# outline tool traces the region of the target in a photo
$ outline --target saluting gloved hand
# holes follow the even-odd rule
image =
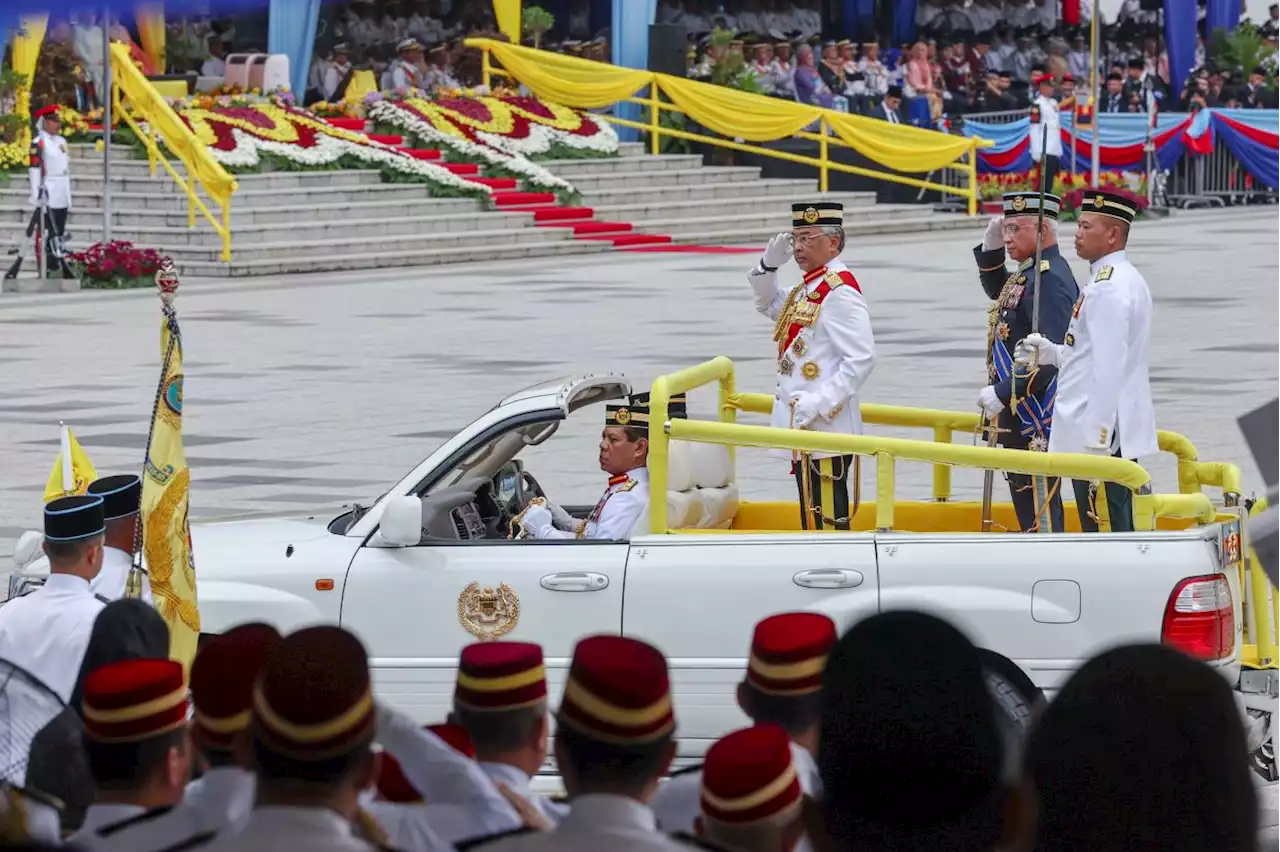
[[[794,247],[792,234],[788,233],[779,233],[769,240],[762,258],[762,264],[766,267],[776,269],[785,264],[792,257]]]
[[[978,402],[985,414],[989,418],[996,418],[1004,408],[1004,404],[1000,400],[993,386],[986,386],[980,391]]]
[[[793,394],[791,402],[794,413],[794,427],[805,429],[821,417],[818,397],[814,393],[800,391]]]
[[[991,219],[986,228],[983,239],[982,245],[984,250],[991,250],[1004,247],[1003,234],[1003,216],[996,216]]]
[[[547,529],[553,527],[553,516],[550,510],[544,505],[530,505],[521,520],[521,526],[535,536],[539,536]]]
[[[1019,342],[1015,349],[1015,361],[1020,364],[1029,364],[1034,363],[1039,366],[1058,366],[1061,347],[1038,333],[1032,333]]]

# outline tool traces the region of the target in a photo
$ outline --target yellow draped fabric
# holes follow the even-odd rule
[[[164,141],[164,145],[185,164],[188,174],[195,176],[214,200],[225,206],[238,185],[235,180],[211,155],[208,148],[198,139],[133,62],[129,46],[113,41],[110,56],[114,81],[133,108]]]
[[[763,97],[737,90],[659,74],[657,78],[661,91],[667,95],[675,106],[699,124],[727,137],[744,139],[752,142],[769,141],[789,137],[817,120],[819,111],[795,102]]]
[[[188,519],[190,474],[185,457],[182,434],[183,406],[183,356],[181,339],[176,317],[166,305],[161,332],[162,371],[159,392],[153,415],[152,433],[144,469],[141,514],[143,529],[143,551],[156,608],[170,628],[170,657],[189,668],[195,654],[200,628],[196,591],[196,579]],[[130,594],[138,587],[131,574]]]
[[[494,13],[498,29],[510,39],[513,44],[521,43],[522,17],[522,0],[493,0]]]
[[[343,99],[344,103],[358,103],[369,93],[378,91],[377,80],[372,70],[354,70],[348,84]]]
[[[887,167],[904,172],[929,172],[953,163],[970,149],[971,140],[966,137],[925,130],[901,124],[892,124],[863,116],[825,110],[828,122],[841,140],[863,155]]]
[[[165,20],[163,3],[140,3],[134,11],[142,48],[150,59],[157,74],[164,74],[166,69],[165,43]]]
[[[488,49],[504,70],[540,97],[567,106],[585,109],[603,108],[631,97],[654,81],[675,107],[696,122],[724,136],[760,142],[786,138],[824,118],[842,142],[887,169],[908,173],[925,173],[954,163],[970,150],[975,140],[905,125],[898,125],[785,100],[750,94],[720,86],[556,54],[486,39],[467,39],[468,46]],[[987,147],[992,143],[978,140],[977,147]]]
[[[12,41],[12,69],[26,78],[26,84],[18,89],[16,95],[15,114],[26,120],[30,120],[30,88],[41,46],[46,31],[48,18],[46,14],[23,16],[20,21],[19,29]]]
[[[650,83],[655,75],[650,72],[636,70],[484,39],[468,39],[468,46],[482,44],[490,48],[494,56],[513,77],[540,97],[562,105],[586,109],[606,107],[631,96]]]

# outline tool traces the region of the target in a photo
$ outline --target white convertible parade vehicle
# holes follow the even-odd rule
[[[1276,697],[1276,622],[1270,582],[1250,557],[1247,509],[1240,504],[1240,472],[1231,464],[1200,462],[1185,437],[1161,432],[1161,450],[1177,455],[1179,494],[1152,494],[1149,474],[1137,463],[1111,458],[1027,452],[952,443],[953,433],[974,434],[979,415],[864,404],[868,435],[851,436],[738,424],[738,412],[768,413],[773,396],[736,392],[732,362],[719,358],[655,380],[651,389],[650,472],[651,508],[627,541],[509,539],[512,520],[542,489],[519,455],[547,440],[569,417],[601,422],[600,407],[633,391],[622,375],[590,375],[548,382],[513,394],[455,435],[366,508],[355,506],[332,518],[197,524],[191,529],[199,573],[199,606],[205,633],[258,619],[288,630],[319,622],[338,623],[360,635],[370,652],[378,696],[425,722],[442,720],[450,707],[457,655],[467,642],[508,637],[542,644],[552,691],[559,689],[576,639],[606,631],[642,637],[660,647],[670,661],[683,758],[696,758],[716,738],[745,721],[734,702],[752,626],[770,613],[811,609],[829,614],[842,629],[876,611],[910,608],[935,612],[961,627],[985,651],[992,680],[1010,714],[1021,721],[1042,691],[1051,694],[1079,665],[1103,649],[1124,642],[1168,642],[1216,667],[1236,686],[1255,748],[1270,737],[1270,712]],[[949,499],[953,466],[1118,482],[1133,491],[1134,533],[982,533],[982,505]],[[802,532],[796,503],[739,500],[734,448],[743,446],[849,454],[875,459],[874,471],[849,531]],[[718,383],[718,420],[667,419],[671,396]],[[902,500],[895,493],[895,466],[906,462],[933,465],[933,493],[929,499]],[[919,427],[929,440],[878,437],[876,426]],[[994,504],[994,528],[1018,528],[1011,505]],[[15,589],[43,579],[18,572]],[[565,507],[582,518],[591,507]]]

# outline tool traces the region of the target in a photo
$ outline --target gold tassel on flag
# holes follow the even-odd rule
[[[47,482],[44,494],[45,503],[64,496],[83,495],[91,483],[98,478],[95,467],[69,427],[60,423],[60,450]]]
[[[140,555],[145,554],[154,603],[170,629],[170,657],[189,668],[195,654],[200,630],[195,571],[188,520],[189,474],[182,442],[183,359],[180,331],[173,303],[179,281],[171,260],[166,259],[155,276],[163,304],[161,339],[162,367],[144,468],[140,526],[141,554],[136,546],[126,594],[134,598],[140,594]]]

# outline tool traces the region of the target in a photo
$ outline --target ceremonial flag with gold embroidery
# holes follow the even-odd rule
[[[47,481],[44,497],[45,503],[64,496],[85,494],[89,485],[98,478],[96,469],[68,426],[60,425],[60,451]]]
[[[167,258],[156,276],[164,304],[161,334],[162,370],[154,411],[144,470],[141,509],[142,546],[155,605],[170,628],[171,657],[189,667],[195,655],[200,626],[196,592],[196,578],[188,520],[189,474],[182,440],[183,364],[182,340],[173,302],[178,278]],[[130,574],[129,595],[140,583],[136,570]]]

